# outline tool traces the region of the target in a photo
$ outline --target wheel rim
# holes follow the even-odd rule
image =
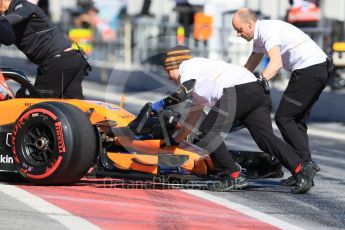
[[[54,156],[54,150],[56,143],[56,138],[54,130],[49,126],[44,124],[36,124],[31,126],[26,129],[22,144],[23,154],[27,162],[31,164],[36,166],[45,165],[51,163]]]

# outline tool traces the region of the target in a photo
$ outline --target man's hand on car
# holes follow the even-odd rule
[[[154,103],[152,103],[152,107],[150,108],[152,108],[152,112],[156,114],[164,108],[164,101],[162,100],[159,101]]]

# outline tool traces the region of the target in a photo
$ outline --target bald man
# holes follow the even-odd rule
[[[246,62],[245,66],[248,70],[253,72],[261,60],[264,55],[268,56],[270,61],[265,69],[261,72],[261,77],[269,80],[276,76],[279,70],[283,68],[291,72],[290,80],[278,108],[275,116],[275,120],[285,141],[295,149],[304,163],[303,165],[304,171],[310,172],[310,181],[315,176],[316,172],[320,170],[319,166],[312,160],[309,145],[306,122],[312,107],[325,87],[329,74],[329,62],[327,56],[310,37],[299,29],[288,23],[278,20],[259,20],[254,12],[247,8],[241,8],[234,15],[232,21],[233,27],[237,31],[237,35],[248,41],[253,40],[253,51]],[[281,182],[285,185],[295,185],[297,179],[293,176]]]

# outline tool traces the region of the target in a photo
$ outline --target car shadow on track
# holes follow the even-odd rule
[[[139,180],[125,179],[102,178],[84,178],[75,185],[77,186],[90,186],[96,188],[104,188],[113,189],[111,188],[120,189],[141,189],[156,190],[154,189],[163,190],[179,189],[196,190],[209,190],[205,186],[198,184],[187,183],[182,185],[177,183],[169,183],[166,181]],[[251,191],[265,192],[282,193],[290,193],[290,187],[285,186],[281,186],[279,181],[275,180],[267,179],[261,179],[257,180],[249,180],[249,184],[247,188],[243,189],[236,190],[230,191],[232,192],[236,191],[240,192]]]
[[[63,186],[78,187],[83,186],[102,189],[136,189],[159,190],[185,189],[190,190],[202,190],[206,191],[208,190],[205,186],[198,184],[181,184],[172,182],[155,180],[147,180],[119,179],[107,177],[105,178],[101,178],[83,177],[78,183],[67,185],[56,185],[59,186]],[[241,192],[250,191],[282,193],[290,193],[290,187],[282,186],[280,185],[279,181],[275,180],[267,179],[260,179],[256,180],[249,180],[249,184],[247,188],[238,190],[235,192]],[[20,174],[11,172],[0,172],[0,182],[2,182],[13,185],[30,186],[34,186],[34,184],[25,180]],[[50,186],[56,186],[55,184]]]
[[[246,189],[246,190],[251,191],[265,192],[282,193],[291,193],[291,187],[282,185],[279,183],[281,182],[276,179],[260,179],[256,180],[251,180],[249,181],[249,185]]]
[[[0,182],[11,184],[28,184],[29,182],[24,179],[20,174],[13,172],[0,172]]]

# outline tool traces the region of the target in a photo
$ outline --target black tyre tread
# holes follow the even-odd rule
[[[67,118],[73,131],[74,144],[80,147],[79,151],[72,160],[68,167],[61,176],[55,178],[53,182],[59,184],[74,183],[80,180],[80,178],[84,176],[90,167],[94,159],[96,152],[96,134],[94,129],[87,115],[78,108],[72,105],[65,103],[53,102],[48,103],[61,109],[62,111],[66,109],[70,110],[71,114],[68,115],[64,113],[63,115]],[[74,131],[78,129],[78,133]]]
[[[37,108],[41,108],[46,109],[52,112],[63,122],[63,126],[69,128],[70,139],[66,142],[71,142],[69,147],[72,155],[70,159],[61,166],[58,173],[54,173],[50,177],[43,179],[39,179],[25,178],[37,184],[43,184],[50,185],[54,184],[58,185],[75,183],[80,180],[81,177],[85,175],[87,171],[90,167],[94,159],[96,152],[96,134],[94,128],[90,122],[88,117],[78,108],[72,105],[62,102],[44,102],[32,106],[23,112],[23,114],[32,109]]]

